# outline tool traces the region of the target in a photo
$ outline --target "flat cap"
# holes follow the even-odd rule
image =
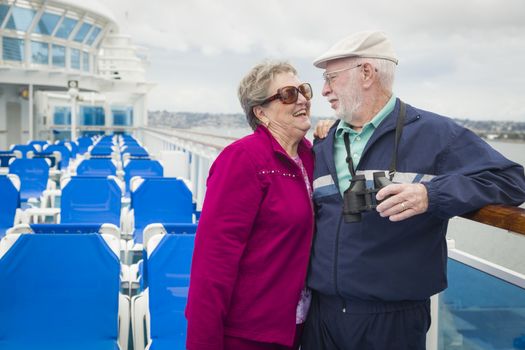
[[[377,31],[362,31],[350,35],[341,40],[334,45],[325,53],[314,60],[313,65],[319,68],[326,68],[327,61],[341,58],[352,57],[377,58],[389,60],[397,64],[398,60],[389,40],[383,32]]]

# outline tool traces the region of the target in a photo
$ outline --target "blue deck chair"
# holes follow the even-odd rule
[[[71,159],[75,159],[77,156],[79,148],[77,143],[72,141],[71,141],[62,142],[62,144],[66,145],[70,150],[71,155]]]
[[[18,145],[14,145],[11,149],[11,151],[18,151],[22,154],[22,158],[27,158],[27,153],[30,151],[36,152],[37,151],[35,147],[32,145],[26,145],[16,144]]]
[[[187,301],[191,263],[193,253],[195,234],[160,234],[152,237],[147,243],[147,258],[145,263],[148,271],[148,291],[134,298],[132,302],[132,324],[135,349],[142,349],[146,341],[143,337],[143,333],[148,335],[149,350],[185,349],[187,323],[184,314]],[[142,302],[149,313],[149,329],[145,332],[141,327],[144,323],[144,315],[138,306]]]
[[[111,158],[113,153],[113,151],[112,146],[108,145],[95,145],[89,152],[90,156],[93,158]]]
[[[14,224],[16,214],[16,210],[20,207],[20,195],[19,191],[20,183],[17,177],[11,174],[12,175],[0,175],[0,180],[0,239],[4,236],[7,229],[11,228]]]
[[[143,231],[147,225],[154,223],[169,224],[189,224],[193,223],[193,201],[192,194],[184,182],[185,181],[175,178],[147,178],[141,179],[137,178],[136,182],[138,185],[131,193],[131,207],[133,210],[134,223],[133,238],[134,243],[142,244],[143,238]]]
[[[0,325],[0,349],[5,350],[93,350],[118,350],[120,265],[115,249],[116,238],[111,237],[110,244],[106,241],[107,237],[97,233],[82,234],[8,234],[0,244],[6,244],[11,238],[14,242],[0,258]]]
[[[119,228],[112,224],[100,224],[82,223],[72,224],[68,223],[56,224],[49,224],[34,224],[28,225],[33,233],[62,234],[74,234],[87,233],[106,232],[112,234],[119,239],[120,236]]]
[[[61,160],[58,165],[58,169],[67,169],[69,165],[69,163],[71,156],[71,150],[64,144],[54,144],[56,145],[51,145],[47,146],[44,150],[46,152],[52,152],[56,151],[60,152],[61,156]]]
[[[16,174],[19,178],[21,183],[20,194],[20,198],[22,202],[27,202],[29,198],[40,198],[47,186],[49,175],[49,165],[46,159],[39,158],[35,159],[28,159],[25,158],[21,159],[16,159],[9,165],[9,173]]]
[[[44,140],[33,140],[29,142],[28,145],[30,145],[34,146],[37,150],[38,151],[42,151],[45,146],[49,144],[49,142]]]
[[[138,145],[125,145],[122,149],[122,154],[128,154],[132,158],[140,158],[149,157],[149,153],[146,150],[146,149]]]
[[[121,202],[122,192],[117,180],[114,176],[104,177],[77,176],[64,179],[61,184],[62,188],[61,205],[61,218],[60,222],[63,224],[78,224],[82,223],[91,224],[97,224],[110,223],[120,227]]]
[[[10,160],[16,158],[16,155],[14,151],[0,151],[0,167],[8,167],[9,165]]]
[[[96,158],[92,159],[86,159],[81,162],[76,169],[77,175],[88,176],[108,176],[117,174],[117,168],[115,164],[111,159],[107,158]]]
[[[82,155],[87,152],[89,147],[93,144],[93,140],[90,137],[84,136],[77,138],[78,147],[78,151],[77,152]]]
[[[56,151],[38,151],[34,152],[30,151],[27,154],[27,158],[42,158],[47,159],[51,162],[49,164],[50,168],[54,168],[54,169],[58,168],[58,162],[59,164],[62,157],[60,152]]]
[[[129,186],[131,178],[136,176],[145,177],[163,177],[163,168],[159,161],[154,160],[144,159],[131,159],[126,162],[123,169],[124,171],[124,179],[126,186],[126,197],[129,197]]]

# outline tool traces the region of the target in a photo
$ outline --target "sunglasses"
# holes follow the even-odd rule
[[[295,103],[298,99],[299,92],[304,96],[306,100],[310,100],[312,97],[312,89],[310,83],[303,83],[297,87],[293,86],[286,86],[278,89],[276,94],[269,97],[262,101],[260,106],[278,99],[280,99],[283,104],[290,104]]]

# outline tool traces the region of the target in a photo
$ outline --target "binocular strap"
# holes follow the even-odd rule
[[[400,113],[397,122],[396,128],[395,141],[392,158],[389,170],[389,178],[391,182],[396,172],[397,159],[397,155],[399,146],[399,142],[401,137],[404,125],[404,121],[406,116],[406,104],[400,100]],[[356,175],[351,155],[350,142],[350,137],[348,132],[344,132],[344,141],[347,154],[346,161],[352,178],[355,178]]]

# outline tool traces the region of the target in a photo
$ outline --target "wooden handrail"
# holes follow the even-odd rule
[[[503,229],[520,234],[525,235],[525,209],[517,207],[502,205],[489,205],[480,209],[480,210],[462,215],[464,218]]]

